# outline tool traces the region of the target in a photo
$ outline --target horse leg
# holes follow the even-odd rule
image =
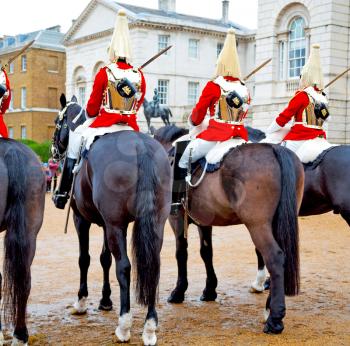
[[[284,269],[285,257],[283,252],[273,237],[271,225],[259,225],[261,226],[248,227],[250,233],[255,246],[261,254],[264,260],[271,277],[271,284],[270,293],[266,304],[267,308],[270,308],[269,314],[264,328],[264,332],[277,334],[283,331],[284,327],[282,319],[284,318],[286,309],[285,306]]]
[[[74,307],[71,314],[85,314],[87,310],[87,303],[86,303],[88,295],[87,276],[90,263],[89,246],[89,231],[91,223],[85,220],[82,216],[75,212],[73,217],[75,225],[79,240],[79,256],[80,278],[80,286],[78,294],[78,301],[74,302]]]
[[[184,300],[185,293],[188,287],[187,272],[187,267],[188,251],[187,253],[188,244],[187,240],[184,236],[184,218],[182,212],[177,216],[169,216],[169,221],[172,227],[176,240],[176,256],[178,271],[178,277],[175,289],[171,293],[168,299],[168,303],[182,303]]]
[[[206,282],[206,286],[200,299],[202,301],[214,301],[217,297],[216,289],[217,285],[217,278],[214,270],[213,263],[212,258],[213,260],[212,237],[212,227],[210,226],[208,227],[198,226],[198,228],[200,239],[200,253],[203,260],[205,264],[207,276]]]
[[[120,311],[118,325],[115,331],[115,333],[120,342],[126,342],[130,340],[130,332],[132,324],[132,316],[130,312],[130,277],[131,265],[127,253],[127,246],[126,231],[127,227],[119,227],[107,225],[106,230],[106,234],[108,242],[108,246],[114,257],[116,262],[116,274],[120,289]]]
[[[100,257],[100,262],[103,269],[103,280],[102,299],[100,300],[99,309],[101,310],[108,311],[112,310],[113,304],[110,298],[111,295],[111,291],[109,279],[109,272],[112,262],[112,258],[111,253],[109,249],[106,235],[106,231],[104,228],[104,242],[102,250]]]
[[[255,249],[258,261],[258,269],[256,278],[254,282],[252,282],[250,290],[251,293],[262,293],[265,289],[266,276],[265,265],[263,258],[259,251]]]

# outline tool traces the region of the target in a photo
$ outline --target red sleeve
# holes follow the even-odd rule
[[[221,92],[220,91],[220,87],[216,84],[210,80],[206,85],[202,92],[201,96],[198,102],[192,111],[191,118],[192,123],[196,126],[200,124],[203,120],[206,114],[208,109],[209,109],[211,115],[214,115],[215,108],[215,104],[218,100],[220,96]]]
[[[136,111],[138,111],[142,104],[144,100],[146,91],[146,83],[143,72],[140,69],[139,71],[141,75],[141,97],[137,104]]]
[[[308,105],[309,101],[307,94],[304,92],[299,92],[291,99],[288,105],[279,115],[276,119],[277,124],[282,127],[287,123],[302,109],[302,110]]]
[[[8,96],[6,99],[4,98],[3,97],[1,105],[0,109],[0,113],[3,114],[8,110],[10,103],[11,99],[11,95],[10,82],[6,73],[5,69],[3,69],[4,75],[5,75],[6,83],[6,87],[8,92]]]
[[[107,74],[105,68],[101,68],[99,72],[97,74],[95,78],[92,91],[88,102],[86,107],[87,115],[90,117],[94,117],[98,115],[102,104],[104,93],[107,87],[108,80],[107,78]]]

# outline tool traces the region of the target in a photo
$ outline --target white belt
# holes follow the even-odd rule
[[[110,108],[103,107],[103,108],[106,112],[111,113],[123,115],[136,115],[136,111],[128,111],[120,110],[108,109]]]
[[[308,125],[307,123],[301,122],[294,122],[294,124],[299,124],[304,126],[305,127],[310,128],[323,130],[324,129],[320,126],[312,125]]]
[[[221,119],[215,118],[213,119],[216,121],[222,123],[226,123],[232,125],[239,125],[239,126],[243,125],[243,122],[231,121],[226,121]]]

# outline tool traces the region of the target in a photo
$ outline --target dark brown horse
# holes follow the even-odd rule
[[[11,322],[14,326],[13,344],[28,344],[28,331],[26,325],[26,309],[31,287],[31,265],[34,257],[36,246],[36,238],[42,224],[44,209],[46,184],[40,163],[35,154],[25,145],[10,139],[0,138],[0,231],[6,231],[4,239],[4,263],[3,267],[4,281],[3,308],[6,321]],[[3,336],[0,330],[0,344],[3,344]],[[0,276],[0,297],[1,293],[1,274]]]
[[[77,313],[86,313],[86,300],[88,296],[87,273],[90,262],[89,249],[89,228],[92,223],[102,226],[104,231],[104,245],[100,260],[104,270],[103,296],[100,305],[100,309],[109,310],[113,307],[110,299],[109,270],[112,262],[111,252],[116,260],[116,274],[120,287],[120,315],[116,334],[121,342],[129,340],[132,321],[130,310],[130,278],[131,266],[127,252],[127,230],[129,223],[134,222],[132,240],[136,279],[137,302],[148,307],[148,311],[142,337],[145,345],[156,345],[156,332],[158,320],[155,308],[160,271],[160,255],[163,239],[164,226],[170,210],[170,194],[171,172],[166,152],[159,143],[150,137],[141,133],[126,130],[103,136],[94,143],[88,152],[88,159],[84,159],[75,181],[73,199],[74,220],[79,239],[80,249],[79,265],[80,269],[80,287],[75,308]],[[53,143],[56,158],[66,150],[69,129],[74,130],[76,126],[82,123],[81,117],[74,124],[73,119],[83,111],[73,98],[67,105],[64,97],[60,97],[63,110],[57,120]]]
[[[199,186],[189,190],[189,214],[194,223],[198,225],[201,239],[201,255],[206,265],[207,275],[206,287],[203,292],[202,300],[215,300],[217,280],[212,264],[212,226],[224,226],[240,224],[246,224],[254,244],[261,253],[271,274],[272,288],[265,307],[270,310],[264,329],[265,333],[280,333],[284,329],[282,320],[285,315],[285,294],[294,295],[298,293],[299,287],[299,259],[297,214],[300,206],[303,188],[304,175],[302,166],[297,157],[290,151],[279,146],[256,144],[245,144],[230,151],[226,156],[219,170],[213,173],[207,173]],[[178,278],[176,287],[169,298],[169,302],[182,302],[188,285],[187,276],[187,240],[184,236],[184,220],[183,214],[176,217],[171,215],[170,220],[176,239],[176,257],[178,264]],[[168,151],[171,147],[171,143],[185,132],[174,126],[163,128],[155,132],[155,139],[159,140]],[[201,175],[201,170],[197,169],[194,174],[194,181]]]
[[[350,178],[349,174],[350,168],[350,146],[346,145],[340,145],[332,148],[319,158],[312,164],[305,165],[305,181],[303,198],[299,214],[301,216],[317,215],[332,211],[336,214],[340,214],[350,227]],[[258,261],[258,274],[256,279],[252,285],[253,292],[260,292],[264,290],[265,274],[264,261],[259,251],[257,251]],[[264,132],[249,127],[249,140],[257,142],[265,138]]]

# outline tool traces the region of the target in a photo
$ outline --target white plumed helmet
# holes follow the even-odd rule
[[[130,36],[127,17],[125,11],[121,9],[118,12],[116,20],[115,27],[112,37],[110,45],[108,50],[109,58],[111,62],[118,60],[120,58],[125,58],[128,63],[129,63],[132,57],[130,43]]]
[[[323,80],[323,75],[321,67],[320,54],[320,44],[313,44],[311,50],[310,55],[308,60],[304,66],[301,73],[300,86],[302,88],[311,87],[316,86],[319,90],[323,89],[324,85]]]
[[[221,51],[216,64],[216,71],[215,73],[216,77],[221,76],[230,76],[236,78],[241,78],[241,73],[239,59],[237,51],[235,33],[234,29],[232,28],[228,30],[224,45]]]

